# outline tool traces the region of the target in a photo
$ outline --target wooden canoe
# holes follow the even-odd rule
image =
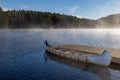
[[[97,55],[96,53],[96,55],[91,53],[80,51],[73,50],[64,48],[62,48],[59,46],[50,46],[47,41],[45,41],[45,45],[47,46],[46,52],[47,51],[53,54],[64,57],[66,58],[75,60],[84,62],[89,63],[90,63],[103,66],[108,66],[111,62],[111,58],[112,58],[110,53],[108,52],[110,51],[105,50],[101,55]]]

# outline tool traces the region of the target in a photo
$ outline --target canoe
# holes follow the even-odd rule
[[[65,48],[63,48],[59,46],[50,46],[46,40],[45,43],[45,44],[47,47],[46,51],[53,54],[64,57],[70,59],[80,61],[87,63],[89,63],[97,65],[106,66],[110,65],[111,61],[111,57],[112,59],[110,52],[106,50],[105,49],[103,53],[99,55],[86,52],[73,50]]]

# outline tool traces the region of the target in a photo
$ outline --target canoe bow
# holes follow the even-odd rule
[[[112,57],[111,56],[110,52],[106,50],[104,50],[104,51],[101,55],[93,56],[87,56],[87,60],[89,64],[90,63],[101,65],[108,66],[111,62]]]

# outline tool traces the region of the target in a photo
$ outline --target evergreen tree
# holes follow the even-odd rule
[[[2,12],[3,11],[1,6],[0,8],[0,12]]]
[[[95,21],[91,20],[85,19],[81,19],[73,16],[64,15],[56,13],[45,12],[35,11],[29,11],[21,10],[3,11],[1,7],[0,8],[0,28],[7,28],[5,27],[12,28],[32,28],[30,27],[34,28],[32,27],[37,28],[50,28],[51,25],[54,28],[76,28],[81,27],[85,26],[83,27],[87,27],[91,26],[91,25],[92,24],[92,26],[93,28],[94,25],[92,23]]]

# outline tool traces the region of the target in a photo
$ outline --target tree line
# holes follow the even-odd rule
[[[31,28],[93,28],[94,26],[95,21],[93,20],[86,19],[82,18],[78,18],[74,16],[61,14],[57,13],[43,12],[39,11],[23,10],[13,10],[3,11],[1,7],[0,8],[0,28],[16,29]]]

